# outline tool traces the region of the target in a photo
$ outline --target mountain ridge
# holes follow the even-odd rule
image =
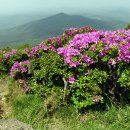
[[[88,18],[80,15],[69,15],[65,13],[62,12],[39,20],[37,20],[15,27],[12,28],[2,32],[1,34],[0,32],[0,43],[1,45],[6,43],[11,44],[27,43],[31,43],[32,41],[33,40],[37,42],[38,40],[39,39],[44,40],[48,38],[49,37],[53,37],[62,34],[64,29],[68,28],[77,27],[90,26],[97,29],[102,30],[113,30],[115,25],[112,24],[108,22],[101,20]]]

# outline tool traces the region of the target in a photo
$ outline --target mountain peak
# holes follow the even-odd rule
[[[62,12],[55,15],[56,16],[70,16]]]

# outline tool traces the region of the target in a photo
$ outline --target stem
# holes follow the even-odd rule
[[[63,98],[63,102],[65,102],[66,98],[66,92],[68,84],[68,83],[63,76],[62,80],[63,78],[64,86],[64,91]]]

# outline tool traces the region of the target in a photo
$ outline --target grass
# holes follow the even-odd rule
[[[74,109],[74,108],[67,106],[69,107],[60,107],[54,112],[52,116],[47,116],[47,113],[44,108],[44,104],[43,99],[35,95],[22,95],[16,99],[13,104],[14,115],[17,119],[32,125],[36,130],[129,130],[130,128],[130,106],[126,106],[118,108],[117,108],[113,106],[108,110],[106,111],[89,111],[85,114],[81,115],[77,113]]]
[[[44,107],[42,99],[39,98],[39,97],[31,95],[25,95],[18,98],[17,98],[13,104],[14,114],[16,118],[22,121],[30,124],[37,130],[84,130],[129,130],[130,128],[130,106],[120,107],[121,108],[112,107],[107,111],[102,112],[96,111],[90,111],[85,114],[81,115],[77,113],[76,112],[72,107],[61,107],[55,112],[54,112],[52,116],[47,116]]]
[[[9,81],[9,77],[8,79],[8,83],[9,93],[7,96],[7,100],[12,108],[12,113],[10,116],[11,118],[15,118],[21,121],[31,125],[36,130],[129,130],[130,128],[130,107],[129,105],[117,107],[113,106],[111,106],[108,110],[104,111],[88,111],[84,114],[80,114],[76,112],[74,108],[72,106],[60,107],[62,106],[57,107],[50,115],[48,112],[45,105],[46,105],[47,99],[43,99],[37,95],[28,94],[22,93],[20,89],[19,88],[17,83],[13,81]]]

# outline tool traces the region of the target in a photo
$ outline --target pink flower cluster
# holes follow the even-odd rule
[[[80,59],[86,63],[88,65],[90,65],[94,63],[94,58],[96,57],[90,57],[85,53],[90,51],[98,55],[101,60],[105,55],[110,55],[110,59],[108,59],[108,64],[114,65],[118,62],[121,61],[130,62],[130,30],[118,30],[116,31],[99,31],[86,33],[82,34],[78,34],[74,36],[74,38],[70,40],[68,45],[66,47],[62,47],[57,49],[58,54],[59,54],[64,57],[64,62],[68,64],[70,65],[68,66],[75,66],[75,67],[80,64],[81,60]],[[74,61],[74,64],[70,64],[73,62],[72,60],[74,56],[79,56],[80,58],[81,59],[77,58],[77,61]],[[113,56],[111,56],[112,54],[113,53]],[[112,51],[113,51],[115,52],[111,52]]]
[[[77,34],[73,39],[69,41],[69,47],[73,47],[79,49],[85,48],[88,47],[89,44],[92,43],[98,43],[100,40],[100,32],[99,31],[97,32],[92,32],[81,34]]]
[[[21,73],[25,73],[29,71],[28,68],[28,64],[29,66],[30,62],[28,59],[27,61],[21,62],[15,62],[12,67],[10,71],[10,77],[14,78],[16,74],[16,73],[21,72]],[[23,81],[22,80],[18,81],[22,83]]]
[[[60,41],[60,37],[62,36],[55,36],[57,37],[48,38],[48,42],[53,44],[54,42],[59,43]]]
[[[10,56],[17,53],[17,50],[15,49],[11,50],[10,52],[6,52],[3,54],[6,58],[6,59],[10,58]]]
[[[125,44],[122,44],[119,49],[119,58],[125,61],[126,62],[130,62],[130,41]]]
[[[68,43],[68,40],[72,38],[74,35],[88,32],[92,32],[96,31],[96,30],[90,27],[82,27],[80,28],[72,28],[66,29],[62,35],[50,38],[48,38],[48,40],[46,42],[47,44],[52,46],[56,48],[61,47]]]
[[[73,56],[77,56],[81,54],[80,53],[77,49],[69,48],[58,48],[57,51],[57,53],[63,56],[64,58],[64,62],[68,64],[72,67],[75,67],[80,64],[78,63],[80,62],[74,61],[72,59]]]
[[[20,83],[20,86],[23,92],[27,92],[32,88],[30,87],[32,86],[28,85],[27,80],[21,79],[16,80]]]
[[[64,34],[68,36],[72,36],[76,34],[88,32],[92,32],[96,31],[96,29],[89,27],[82,27],[80,28],[70,28],[65,30],[64,33]]]
[[[46,42],[47,44],[48,45],[52,47],[53,47],[53,50],[56,51],[54,48],[57,48],[62,46],[67,43],[68,36],[64,34],[62,35],[50,38],[48,38]]]
[[[44,51],[47,51],[49,48],[46,44],[42,43],[40,44],[35,47],[33,47],[28,55],[28,57],[33,57],[37,54],[40,49]]]
[[[90,65],[94,63],[94,60],[89,57],[85,55],[84,56],[83,54],[82,59],[87,65]]]

